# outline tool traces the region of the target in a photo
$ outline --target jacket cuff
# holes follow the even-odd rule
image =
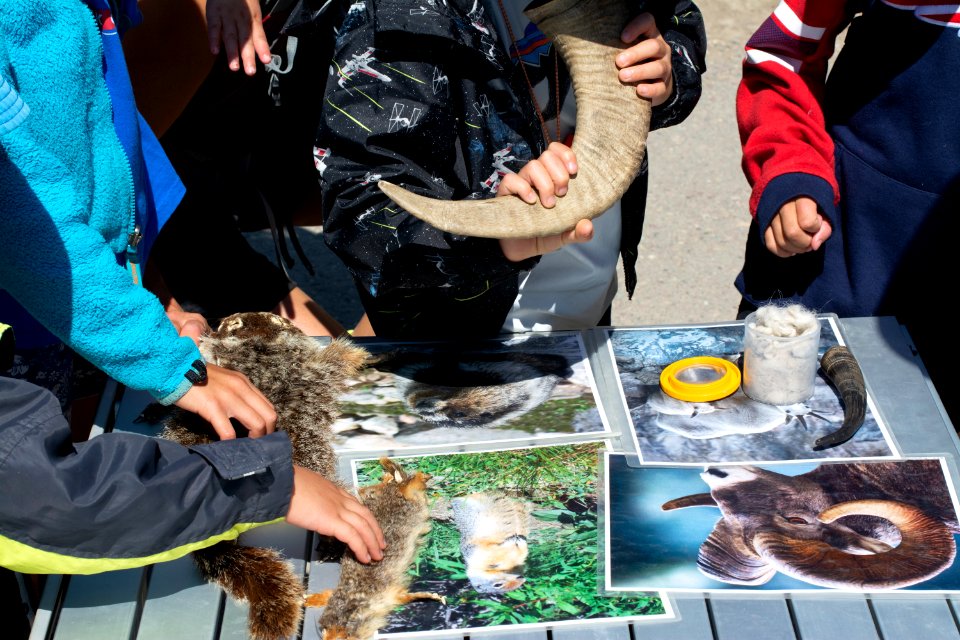
[[[163,405],[170,405],[175,403],[181,398],[196,384],[204,384],[207,380],[207,372],[205,363],[203,359],[199,358],[192,363],[189,368],[183,375],[183,380],[175,387],[173,391],[161,397],[157,397],[157,401]]]
[[[241,522],[265,522],[285,517],[289,509],[294,487],[293,481],[292,445],[286,432],[279,431],[259,438],[241,438],[187,447],[190,451],[203,457],[223,480],[230,482],[241,480],[261,484],[269,479],[269,490],[257,491],[258,499],[247,502]]]
[[[702,69],[699,68],[689,52],[694,49],[692,42],[681,34],[671,32],[663,36],[672,51],[671,58],[673,81],[673,92],[666,102],[652,109],[650,130],[654,130],[676,125],[684,121],[691,113],[699,101],[702,93]]]
[[[756,217],[761,243],[763,239],[763,235],[774,217],[785,203],[800,196],[810,197],[815,201],[822,212],[832,223],[836,221],[836,207],[834,203],[834,192],[832,186],[824,179],[814,175],[805,173],[786,173],[772,179],[764,189],[757,206]]]
[[[187,448],[204,457],[223,479],[233,480],[262,473],[278,462],[292,459],[292,446],[285,432],[275,432],[259,438],[239,438],[191,446]]]

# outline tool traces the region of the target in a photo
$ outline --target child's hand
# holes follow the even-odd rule
[[[570,243],[579,243],[586,242],[592,239],[594,230],[592,220],[584,219],[579,221],[575,227],[562,233],[548,236],[533,238],[520,238],[500,239],[499,244],[504,255],[509,261],[517,262],[537,255],[541,255],[555,251]]]
[[[207,382],[202,384],[194,384],[190,390],[174,404],[178,407],[197,414],[209,422],[221,440],[234,439],[236,434],[230,418],[238,420],[248,431],[249,436],[255,438],[274,432],[276,428],[277,415],[273,405],[243,374],[207,363]]]
[[[229,68],[234,71],[238,71],[242,60],[245,73],[251,76],[256,73],[256,55],[264,65],[271,61],[270,49],[263,27],[259,0],[207,0],[206,13],[210,50],[215,55],[219,54],[221,38],[226,50],[226,55]]]
[[[197,344],[199,344],[199,338],[203,335],[210,333],[211,329],[205,317],[198,313],[188,312],[184,310],[175,299],[171,298],[166,307],[166,315],[177,331],[178,335],[182,337],[186,336],[191,338]]]
[[[358,561],[365,563],[383,558],[383,550],[386,546],[382,531],[372,513],[351,494],[313,471],[294,465],[294,489],[286,519],[290,524],[336,538],[349,546]]]
[[[639,97],[651,100],[653,106],[658,106],[666,101],[673,93],[673,78],[670,46],[665,41],[659,31],[652,14],[642,13],[629,22],[621,34],[621,39],[625,44],[636,43],[617,55],[616,64],[619,69],[619,78],[622,83],[636,84],[636,92]]]
[[[799,197],[784,204],[764,232],[765,245],[768,250],[779,257],[789,257],[819,249],[832,233],[832,227],[829,221],[821,215],[814,200],[807,197]]]
[[[533,205],[539,199],[543,207],[550,208],[556,205],[556,198],[566,194],[571,176],[576,174],[578,168],[573,150],[560,142],[552,142],[540,157],[527,163],[518,173],[505,175],[498,186],[497,196],[514,195]],[[588,220],[581,220],[575,227],[562,233],[544,237],[500,239],[501,250],[507,259],[515,262],[554,251],[569,243],[587,242],[593,235],[593,224]]]
[[[505,175],[498,186],[497,196],[516,195],[529,204],[536,203],[539,195],[540,203],[548,209],[556,205],[556,197],[565,195],[568,189],[570,176],[576,174],[577,166],[574,152],[564,144],[553,141],[540,157],[527,163],[518,173]]]

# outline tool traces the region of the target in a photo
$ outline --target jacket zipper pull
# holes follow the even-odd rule
[[[139,258],[138,251],[138,245],[142,238],[142,234],[139,225],[135,225],[134,230],[128,237],[128,244],[126,252],[127,263],[131,273],[134,284],[140,284],[140,275],[138,271]]]

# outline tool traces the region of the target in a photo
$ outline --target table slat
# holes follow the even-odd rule
[[[96,640],[129,638],[136,618],[140,587],[144,569],[131,569],[91,575],[75,575],[70,577],[54,635],[54,640]]]
[[[630,628],[628,623],[605,623],[585,623],[591,626],[585,626],[581,624],[560,626],[552,628],[552,640],[630,640]]]
[[[956,640],[960,637],[955,618],[947,599],[940,597],[927,598],[922,596],[912,597],[907,596],[894,599],[886,597],[873,598],[872,605],[881,634],[885,638],[923,638],[923,640]]]
[[[718,640],[742,640],[746,638],[762,638],[766,640],[798,640],[795,633],[786,600],[781,597],[741,597],[733,598],[722,594],[710,597],[708,606],[713,618],[715,634]]]
[[[839,637],[845,640],[880,640],[867,599],[863,596],[843,595],[838,594],[827,597],[803,597],[792,599],[791,604],[800,634],[804,640],[834,640]]]
[[[713,640],[714,636],[709,617],[706,603],[702,596],[695,596],[691,594],[679,594],[672,597],[674,609],[677,616],[676,620],[662,622],[634,623],[635,637],[639,640],[676,640],[680,638],[687,640]]]
[[[146,599],[136,640],[168,640],[172,638],[208,638],[216,640],[220,619],[221,590],[215,585],[205,582],[201,577],[190,555],[176,560],[157,564],[152,567]]]
[[[246,532],[240,536],[239,543],[246,546],[260,546],[278,549],[292,565],[296,574],[306,579],[306,560],[312,536],[303,530],[286,523],[277,523],[256,528]],[[227,596],[224,609],[220,640],[249,640],[248,625],[249,606],[245,602],[240,603]]]

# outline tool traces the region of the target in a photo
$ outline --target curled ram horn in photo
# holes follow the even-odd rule
[[[577,109],[576,135],[572,147],[577,157],[578,173],[570,184],[568,193],[549,209],[538,203],[530,205],[517,197],[501,197],[482,200],[443,201],[422,196],[386,181],[378,182],[379,188],[397,204],[413,215],[444,231],[462,235],[493,238],[524,238],[551,235],[573,228],[579,220],[597,217],[619,200],[638,174],[644,158],[651,111],[650,102],[637,97],[634,86],[620,83],[614,57],[626,46],[620,40],[620,34],[630,17],[628,4],[620,0],[553,0],[527,10],[526,14],[554,44],[570,72]]]
[[[661,505],[663,511],[702,506],[719,508],[721,517],[699,549],[697,567],[705,576],[730,584],[755,586],[769,582],[778,572],[817,586],[846,589],[881,590],[903,588],[929,580],[952,565],[956,554],[954,536],[960,529],[939,460],[923,459],[881,463],[823,464],[806,473],[790,476],[752,466],[734,467],[710,467],[700,475],[712,490],[671,500]]]
[[[851,439],[863,424],[866,413],[867,396],[863,375],[858,363],[847,347],[837,345],[828,349],[821,358],[820,365],[825,375],[840,395],[844,410],[844,417],[841,427],[834,432],[817,439],[814,444],[814,450],[821,450],[841,444]]]

